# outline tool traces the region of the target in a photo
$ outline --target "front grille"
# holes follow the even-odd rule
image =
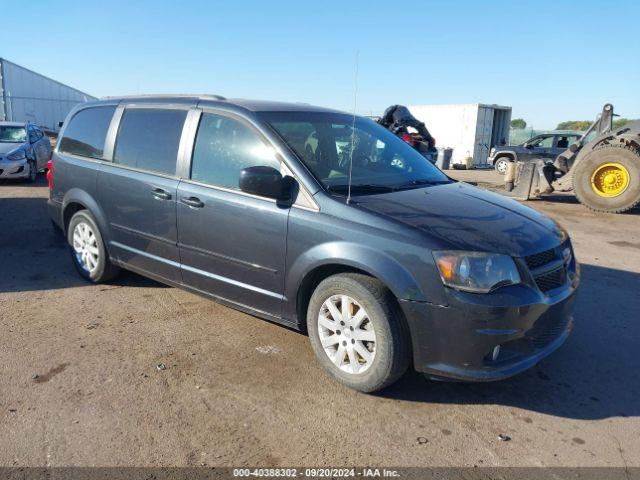
[[[534,277],[536,283],[539,289],[543,292],[547,292],[556,288],[560,287],[564,285],[566,281],[566,270],[564,266],[548,273],[544,274]]]
[[[542,252],[525,257],[525,261],[530,269],[535,269],[545,265],[557,259],[556,248],[548,250]]]
[[[566,285],[569,273],[574,271],[575,263],[570,255],[565,257],[565,252],[568,247],[570,250],[570,244],[567,239],[565,242],[557,247],[524,257],[524,261],[529,269],[538,288],[544,293]]]
[[[551,343],[561,335],[567,327],[570,318],[564,315],[559,317],[551,317],[539,319],[531,330],[526,335],[535,349],[542,349]]]

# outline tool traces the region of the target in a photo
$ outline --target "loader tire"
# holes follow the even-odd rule
[[[613,213],[622,213],[640,205],[640,150],[621,143],[601,146],[586,154],[584,158],[576,165],[573,175],[573,182],[575,194],[578,200],[588,208],[596,212]]]

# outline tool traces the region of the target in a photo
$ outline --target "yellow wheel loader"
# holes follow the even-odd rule
[[[544,196],[553,192],[574,192],[578,200],[589,209],[600,212],[613,213],[622,213],[640,205],[640,121],[630,122],[617,129],[612,129],[613,109],[612,104],[606,104],[597,119],[581,137],[556,158],[554,162],[539,160],[509,164],[505,177],[505,187],[508,195],[520,200],[527,200]]]

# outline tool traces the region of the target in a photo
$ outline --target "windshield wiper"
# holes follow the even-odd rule
[[[390,192],[394,191],[394,188],[389,186],[377,184],[356,184],[351,186],[351,193],[354,194],[362,193],[360,194],[373,193],[383,193]],[[331,185],[327,186],[327,190],[338,193],[347,194],[349,190],[349,184],[339,184],[337,185]]]
[[[404,182],[394,186],[394,190],[399,190],[416,187],[425,186],[439,185],[451,183],[451,180],[440,180],[420,179],[417,179]]]

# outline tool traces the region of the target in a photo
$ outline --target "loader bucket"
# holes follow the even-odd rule
[[[532,194],[532,185],[536,172],[536,163],[532,162],[517,162],[512,166],[513,173],[508,171],[505,177],[505,184],[507,195],[519,200],[527,200],[531,198]]]
[[[509,168],[505,177],[505,188],[508,195],[519,200],[528,200],[532,198],[537,198],[541,195],[551,193],[554,189],[551,184],[553,180],[556,169],[551,163],[542,159],[539,159],[531,162],[516,162],[514,166]]]

